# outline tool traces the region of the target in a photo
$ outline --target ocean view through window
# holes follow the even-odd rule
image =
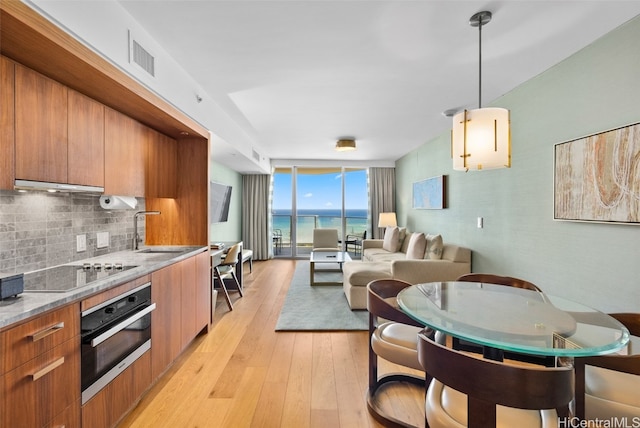
[[[368,176],[366,168],[352,168],[340,167],[326,168],[289,167],[275,169],[273,177],[271,218],[274,241],[274,255],[281,257],[309,256],[312,243],[314,228],[332,228],[338,230],[339,239],[353,241],[355,236],[361,238],[370,227],[368,208]],[[352,244],[351,251],[355,251]]]
[[[335,228],[341,231],[341,210],[325,209],[307,209],[305,210],[298,210],[297,214],[298,220],[298,229],[297,234],[299,243],[306,243],[311,244],[313,231],[314,228]],[[367,228],[368,224],[367,219],[368,209],[352,209],[350,210],[345,210],[346,230],[346,234],[353,234],[362,235]],[[273,228],[278,229],[282,231],[282,238],[284,242],[290,242],[292,211],[291,209],[273,209]]]

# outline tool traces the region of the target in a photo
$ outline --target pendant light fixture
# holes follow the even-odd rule
[[[483,11],[475,14],[470,18],[469,23],[471,27],[478,27],[479,39],[479,72],[478,109],[470,110],[465,110],[454,115],[451,139],[451,150],[453,161],[453,169],[462,171],[502,168],[509,168],[511,164],[510,131],[510,125],[509,110],[502,108],[482,108],[481,99],[482,57],[481,42],[482,27],[491,21],[492,15],[490,11]]]

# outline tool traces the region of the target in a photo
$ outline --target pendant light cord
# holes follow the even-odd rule
[[[482,90],[481,86],[482,78],[482,26],[482,20],[480,20],[479,23],[478,27],[479,35],[479,64],[478,68],[479,70],[478,74],[479,78],[478,93],[478,108],[481,109],[482,107],[481,99],[482,97]]]

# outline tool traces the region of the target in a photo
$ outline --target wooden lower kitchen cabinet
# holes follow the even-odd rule
[[[51,423],[60,418],[69,420],[69,426],[73,426],[72,422],[78,419],[80,398],[80,363],[79,352],[80,346],[79,335],[50,350],[36,357],[4,375],[2,388],[4,397],[1,427],[14,427],[18,426],[33,427],[56,426]]]
[[[7,351],[2,351],[2,365],[4,372],[0,389],[0,397],[3,410],[0,414],[0,427],[24,426],[33,427],[56,426],[50,424],[59,419],[70,420],[64,426],[76,426],[72,423],[79,419],[80,381],[80,317],[78,304],[73,304],[44,314],[0,333],[0,348]]]
[[[200,332],[203,328],[208,327],[211,321],[212,309],[212,289],[211,258],[209,252],[206,251],[194,257],[196,261],[196,306],[195,310],[196,314],[196,334]]]
[[[205,251],[195,256],[156,271],[152,273],[152,301],[157,305],[152,315],[152,369],[153,379],[158,378],[173,362],[199,332],[209,325],[209,320],[211,307],[209,269],[209,253]]]
[[[184,261],[160,269],[152,273],[152,301],[156,304],[156,308],[152,313],[152,337],[151,342],[152,364],[152,379],[157,379],[175,359],[182,349],[181,328],[181,280],[181,268]]]
[[[137,402],[150,385],[152,381],[151,376],[151,352],[146,352],[86,403],[82,407],[82,428],[107,428],[115,426]]]
[[[46,425],[46,428],[81,428],[81,420],[80,401],[78,401],[69,406],[62,412],[54,417],[50,423]]]

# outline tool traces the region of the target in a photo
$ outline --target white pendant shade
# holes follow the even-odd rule
[[[510,126],[509,110],[502,108],[482,108],[473,110],[465,110],[453,116],[453,126],[451,139],[453,163],[453,169],[462,171],[502,168],[510,168],[511,162]]]

